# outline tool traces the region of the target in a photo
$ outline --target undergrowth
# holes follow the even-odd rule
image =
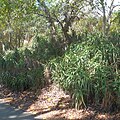
[[[106,38],[101,35],[103,34],[91,34],[87,36],[86,40],[86,42],[84,37],[83,40],[84,42],[80,43],[72,44],[64,55],[55,59],[54,59],[50,62],[50,66],[52,71],[52,78],[55,82],[59,83],[62,88],[70,93],[73,100],[74,106],[79,109],[79,108],[83,106],[85,107],[89,104],[99,104],[105,109],[109,110],[114,108],[114,106],[120,106],[120,50],[119,43],[120,39],[119,35],[114,35],[114,39],[113,41],[113,37]],[[114,43],[112,42],[115,41],[115,39],[119,39]]]
[[[35,37],[30,45],[26,47],[24,47],[9,51],[5,51],[5,53],[4,55],[0,55],[0,82],[14,91],[23,91],[32,88],[36,88],[36,89],[44,86],[45,82],[43,78],[44,77],[43,72],[44,74],[44,67],[47,62],[50,59],[55,56],[56,53],[54,53],[52,47],[52,43],[50,43],[49,39],[44,37],[35,36]]]

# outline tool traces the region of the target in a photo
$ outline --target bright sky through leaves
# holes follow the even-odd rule
[[[119,6],[116,7],[115,10],[120,10],[120,4],[120,0],[114,0],[114,5],[119,5]],[[110,6],[112,0],[106,0],[108,5]]]

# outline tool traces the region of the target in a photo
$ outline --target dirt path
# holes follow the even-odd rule
[[[53,119],[62,120],[66,120],[70,119],[75,120],[120,120],[120,112],[112,114],[100,112],[100,111],[95,109],[92,107],[85,109],[78,110],[71,108],[71,100],[69,95],[65,94],[65,92],[60,89],[57,85],[53,84],[45,88],[44,88],[40,91],[34,92],[26,91],[22,93],[11,93],[9,90],[5,89],[4,88],[4,92],[1,93],[4,98],[4,100],[13,106],[23,109],[28,112],[33,114],[37,117],[36,118],[40,119],[55,120]]]

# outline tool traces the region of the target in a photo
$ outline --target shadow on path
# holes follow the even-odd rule
[[[39,119],[35,119],[34,115],[32,115],[29,113],[25,112],[22,110],[17,109],[12,107],[6,103],[4,102],[0,102],[0,120],[37,120]]]

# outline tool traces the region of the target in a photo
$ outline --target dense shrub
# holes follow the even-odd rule
[[[36,87],[37,88],[38,86],[41,87],[44,85],[43,76],[44,66],[38,61],[32,57],[33,55],[29,49],[25,48],[24,50],[20,49],[17,49],[13,51],[7,51],[5,55],[0,57],[0,69],[1,67],[0,75],[0,79],[3,84],[11,89],[15,91],[21,91],[32,88],[32,87]]]
[[[42,62],[42,63],[46,63],[47,62],[51,59],[52,59],[57,56],[61,55],[61,48],[60,50],[59,46],[57,42],[56,43],[52,43],[50,39],[47,37],[35,36],[35,39],[34,37],[31,47],[32,51],[33,49],[33,54],[34,58]]]
[[[46,37],[41,37],[37,35],[37,36],[34,37],[30,44],[26,47],[24,47],[10,51],[6,51],[5,54],[0,56],[0,79],[2,83],[13,90],[18,90],[16,91],[24,90],[28,89],[32,87],[38,87],[36,86],[42,87],[45,83],[44,78],[43,80],[44,67],[49,60],[55,57],[60,53],[59,49],[55,46],[53,47],[54,44]]]
[[[63,57],[59,57],[51,61],[50,64],[52,72],[52,79],[56,82],[60,84],[64,90],[69,91],[71,95],[74,100],[74,105],[78,108],[82,106],[85,106],[90,103],[100,104],[105,107],[103,108],[111,109],[114,105],[118,105],[119,104],[120,94],[120,47],[116,46],[118,44],[113,44],[111,39],[110,41],[111,36],[109,39],[102,36],[102,34],[93,34],[87,36],[87,40],[81,43],[77,43],[70,46],[69,50],[67,51]]]

